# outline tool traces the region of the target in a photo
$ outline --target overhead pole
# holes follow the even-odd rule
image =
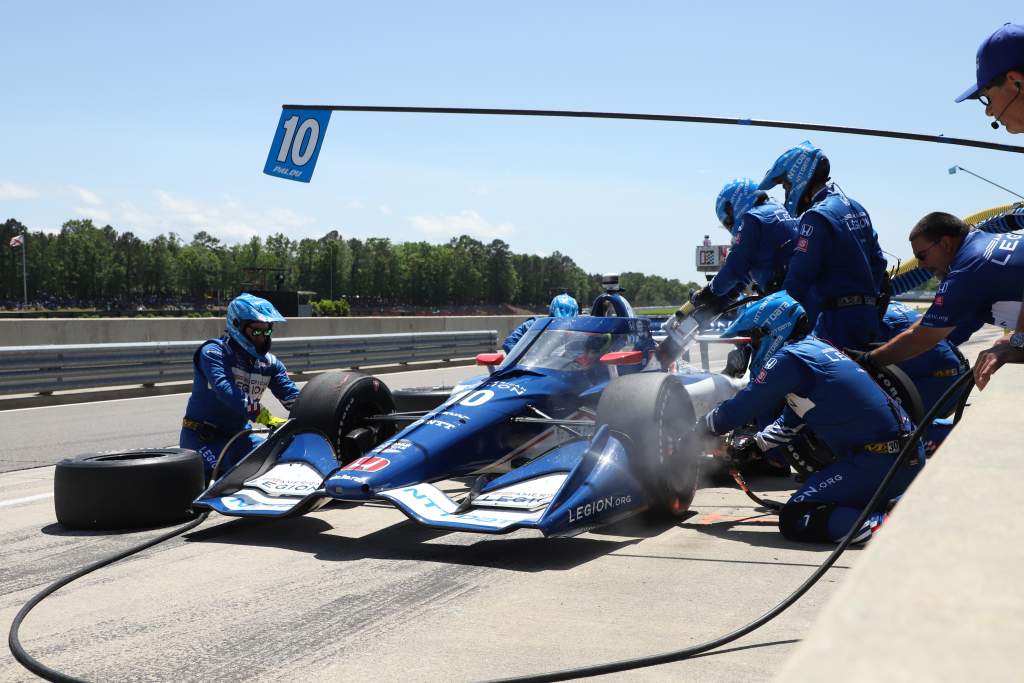
[[[811,123],[743,118],[591,111],[483,108],[346,105],[309,105],[285,104],[281,109],[392,113],[437,113],[448,114],[545,117],[640,120],[746,126],[826,132],[946,144],[1018,153],[1024,153],[1024,146],[1013,145],[955,137],[879,129]]]

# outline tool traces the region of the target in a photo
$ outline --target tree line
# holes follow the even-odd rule
[[[224,301],[245,288],[305,290],[317,292],[315,299],[345,299],[359,306],[386,305],[434,306],[511,304],[527,307],[545,306],[554,294],[567,289],[585,306],[600,292],[599,275],[585,273],[570,257],[557,251],[547,256],[514,253],[502,239],[485,243],[465,235],[441,244],[422,242],[392,243],[389,238],[345,239],[335,230],[317,239],[292,239],[281,233],[230,245],[204,231],[196,232],[188,243],[173,232],[147,240],[109,226],[96,227],[91,220],[68,220],[56,234],[30,230],[13,218],[0,225],[0,301],[17,302],[22,300],[21,248],[6,248],[14,235],[25,234],[29,301],[128,302],[179,297],[203,303],[211,298]],[[670,305],[682,302],[695,284],[638,273],[623,273],[620,281],[633,305]]]

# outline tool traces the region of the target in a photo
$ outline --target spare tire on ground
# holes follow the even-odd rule
[[[453,386],[449,385],[440,385],[425,387],[414,387],[390,390],[397,412],[413,412],[430,411],[436,408],[446,401],[450,396]]]
[[[177,448],[157,448],[86,454],[61,461],[56,466],[54,478],[54,499],[57,522],[70,529],[121,529],[154,527],[185,521],[194,515],[190,504],[205,488],[205,478],[202,458],[192,450]]]
[[[395,412],[395,405],[388,387],[378,378],[361,373],[348,371],[329,371],[316,376],[303,387],[290,412],[290,417],[296,420],[302,428],[318,430],[325,435],[334,448],[339,464],[345,464],[357,458],[398,431],[394,422],[375,422],[365,419],[375,415],[386,415]]]
[[[597,425],[607,424],[616,435],[626,437],[630,461],[640,482],[647,489],[654,510],[672,517],[682,516],[688,509],[696,492],[701,466],[701,457],[695,437],[696,416],[688,392],[677,379],[668,374],[651,372],[628,375],[614,379],[602,393],[597,410]]]

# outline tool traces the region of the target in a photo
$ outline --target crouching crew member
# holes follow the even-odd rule
[[[719,436],[743,426],[785,400],[784,414],[746,443],[747,452],[734,454],[741,461],[793,440],[804,430],[811,430],[830,450],[835,461],[811,474],[780,511],[779,530],[790,540],[817,542],[837,542],[847,534],[885,476],[914,427],[906,413],[854,361],[823,340],[805,334],[809,325],[801,305],[785,292],[778,292],[748,306],[722,336],[752,336],[751,380],[746,388],[707,415],[703,427]],[[888,501],[901,495],[925,462],[923,447],[917,444],[911,462],[897,473],[885,495]],[[856,541],[866,541],[884,520],[884,513],[874,513],[857,533]]]
[[[240,431],[251,427],[252,420],[272,426],[279,424],[284,420],[271,416],[259,401],[267,387],[288,410],[299,394],[299,388],[288,376],[285,365],[270,352],[273,323],[286,321],[270,302],[249,294],[243,294],[231,301],[228,307],[226,336],[203,343],[194,354],[194,381],[179,439],[179,446],[197,451],[202,456],[208,479],[224,447]],[[249,434],[236,439],[220,464],[219,473],[225,472],[264,440],[259,435]]]

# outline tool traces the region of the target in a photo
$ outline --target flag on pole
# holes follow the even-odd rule
[[[11,238],[8,245],[12,248],[16,248],[23,245],[24,241],[24,236],[22,233]]]

